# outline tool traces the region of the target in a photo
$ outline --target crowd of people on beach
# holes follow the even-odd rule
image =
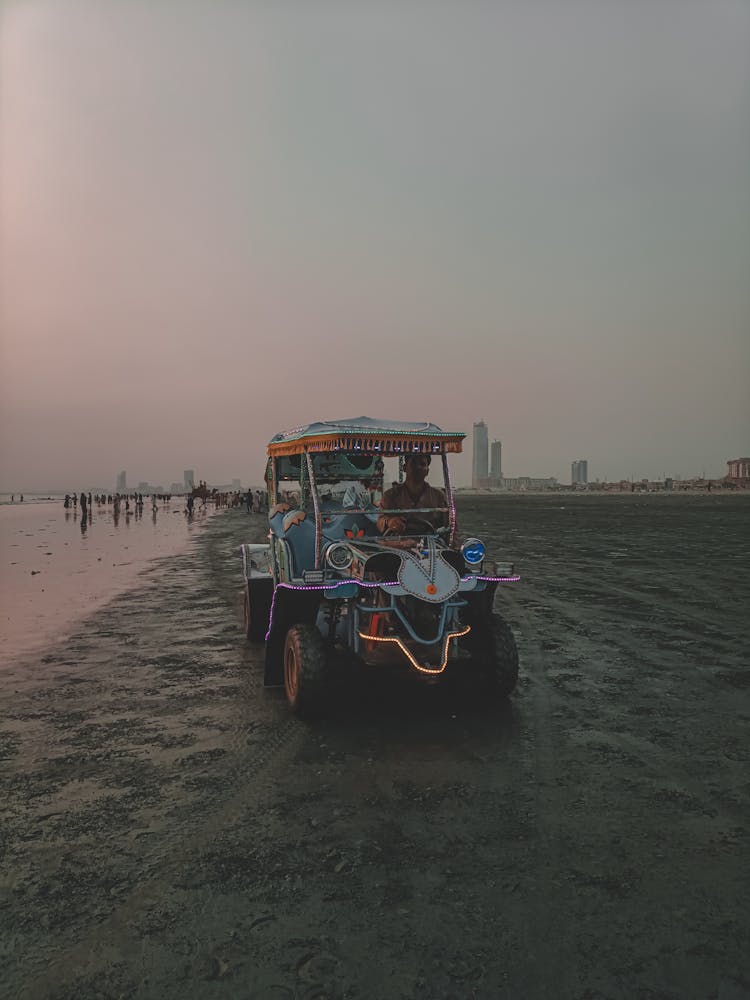
[[[210,505],[216,508],[239,508],[244,506],[249,513],[267,511],[267,500],[265,492],[259,489],[255,490],[224,492],[209,489],[201,484],[201,488],[185,496],[185,512],[193,512],[197,507],[204,508]],[[79,493],[66,493],[63,502],[63,508],[90,514],[96,509],[111,507],[115,511],[136,512],[143,509],[145,501],[142,493],[93,494],[82,491]],[[150,494],[151,507],[155,508],[161,503],[170,503],[173,498],[171,493],[163,494]]]
[[[248,513],[263,513],[268,511],[268,501],[266,491],[259,489],[239,490],[228,492],[211,489],[201,479],[199,487],[185,497],[185,514],[193,514],[196,508],[205,509],[209,505],[219,508],[245,508]],[[100,511],[104,508],[111,508],[116,516],[122,512],[138,515],[144,510],[144,494],[135,492],[107,494],[82,491],[64,494],[63,505],[66,511],[72,511],[90,517],[95,510]],[[150,494],[151,507],[155,512],[160,504],[172,502],[172,493]],[[16,495],[11,494],[11,503],[16,503]],[[24,502],[24,495],[20,494],[20,502]]]
[[[245,495],[245,505],[248,513],[260,513],[267,512],[268,508],[268,501],[267,494],[263,491],[259,489],[254,490],[248,489]]]
[[[65,494],[63,504],[66,511],[66,519],[72,516],[77,519],[79,510],[81,515],[81,531],[85,531],[95,512],[101,514],[104,508],[111,508],[115,525],[118,524],[121,512],[128,518],[133,515],[137,521],[143,516],[144,498],[142,493],[114,494],[94,494],[81,491],[81,493]],[[168,503],[172,498],[172,494],[152,494],[150,498],[151,502],[152,516],[155,523],[159,503]]]
[[[80,505],[81,513],[92,512],[96,503],[97,509],[106,506],[111,506],[118,512],[123,506],[126,512],[130,510],[131,500],[135,509],[143,509],[144,503],[144,498],[142,493],[122,494],[97,494],[83,492],[64,495],[64,506],[66,510],[71,508],[76,509]],[[157,507],[158,503],[171,501],[171,494],[152,494],[151,499],[152,507]]]

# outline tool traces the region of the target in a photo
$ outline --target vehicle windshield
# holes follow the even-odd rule
[[[357,453],[334,453],[322,452],[311,455],[317,503],[329,513],[346,513],[356,510],[373,512],[379,508],[384,492],[404,482],[403,456],[388,456]],[[312,511],[314,503],[307,471],[307,460],[300,456],[276,459],[276,493],[271,503],[285,503]],[[442,455],[433,455],[428,480],[430,486],[446,489]]]
[[[375,491],[369,490],[364,482],[356,480],[345,480],[340,482],[326,485],[318,490],[318,494],[321,500],[328,500],[336,504],[345,510],[354,509],[366,509],[374,504],[373,496]]]
[[[330,509],[334,507],[344,512],[354,509],[371,510],[379,507],[384,492],[404,481],[403,459],[397,456],[333,455],[313,456],[313,462],[318,500]],[[444,489],[446,485],[444,479],[442,456],[435,455],[432,462],[428,482],[433,486]],[[361,469],[352,469],[353,462],[361,465]]]

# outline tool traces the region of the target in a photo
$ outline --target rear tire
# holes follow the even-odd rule
[[[320,714],[328,703],[330,686],[330,669],[325,641],[316,627],[308,624],[299,624],[291,627],[287,632],[283,655],[284,686],[287,698],[294,713],[300,717],[307,718]]]
[[[516,688],[519,671],[519,658],[517,646],[511,627],[498,613],[475,619],[470,636],[470,648],[473,661],[480,674],[482,682],[487,688],[489,693],[498,698],[505,698]]]

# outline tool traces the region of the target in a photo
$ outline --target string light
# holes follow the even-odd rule
[[[442,673],[447,667],[449,642],[453,639],[467,635],[471,631],[470,626],[466,626],[463,630],[449,633],[444,636],[443,657],[441,665],[436,668],[428,668],[419,664],[409,649],[399,637],[391,636],[380,636],[372,635],[362,632],[358,632],[359,637],[368,641],[394,643],[400,648],[415,669],[422,673],[434,675]]]
[[[268,642],[272,629],[273,615],[277,592],[282,588],[295,591],[325,591],[334,590],[340,587],[354,584],[362,588],[371,589],[401,586],[398,580],[392,581],[364,581],[353,578],[321,584],[309,584],[301,585],[285,583],[279,583],[274,589],[269,616],[269,625],[268,630],[264,638]],[[472,574],[461,578],[462,583],[477,580],[491,582],[517,582],[521,580],[519,575],[507,577],[477,576]]]
[[[467,581],[472,579],[491,582],[520,582],[520,575],[506,576],[490,576],[470,575],[462,578],[462,581]]]
[[[270,608],[268,630],[264,638],[268,642],[272,629],[274,608],[277,594],[280,589],[284,589],[296,591],[326,591],[353,584],[362,587],[371,589],[383,586],[397,586],[399,581],[377,582],[367,582],[354,579],[346,579],[322,584],[310,584],[300,585],[285,583],[280,583],[275,587]]]
[[[447,456],[443,453],[442,460],[449,504],[449,540],[452,545],[455,537],[457,517],[455,502],[453,492],[452,483]]]

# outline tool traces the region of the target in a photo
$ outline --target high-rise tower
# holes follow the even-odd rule
[[[185,491],[189,493],[194,489],[194,470],[190,469],[188,470],[184,470],[183,475],[183,479]]]
[[[497,486],[501,485],[502,477],[502,442],[499,440],[493,440],[491,448],[490,477],[492,481],[492,485]]]
[[[127,481],[126,471],[118,472],[116,480],[116,492],[119,494],[123,494],[127,492],[126,479]]]
[[[572,463],[571,470],[571,485],[584,485],[588,483],[588,465],[587,460],[577,460]]]
[[[473,451],[472,488],[480,488],[487,485],[488,473],[488,431],[485,421],[481,420],[473,425]]]

